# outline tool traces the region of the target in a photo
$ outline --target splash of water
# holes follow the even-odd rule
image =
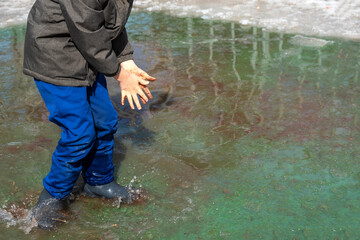
[[[28,209],[24,206],[19,206],[15,204],[11,204],[10,207],[9,207],[4,204],[0,210],[0,221],[6,223],[6,227],[8,228],[18,226],[19,229],[24,231],[25,234],[29,234],[34,227],[37,227],[37,223],[35,219],[33,218],[32,217],[32,209]]]
[[[128,203],[133,203],[138,201],[144,198],[144,194],[143,191],[141,183],[140,185],[140,180],[135,176],[134,176],[126,187],[127,188],[130,195],[130,202]],[[123,199],[120,197],[116,199],[113,204],[114,207],[120,208],[122,202],[123,203],[124,203]]]

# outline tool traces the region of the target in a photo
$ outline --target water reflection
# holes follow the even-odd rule
[[[149,38],[158,39],[167,51],[172,51],[171,63],[164,61],[162,65],[175,70],[175,82],[164,74],[164,81],[160,84],[168,84],[173,81],[175,97],[183,100],[180,105],[175,105],[172,109],[191,121],[208,129],[208,133],[203,138],[218,138],[217,142],[222,144],[226,135],[228,140],[237,139],[250,133],[271,139],[289,139],[300,142],[331,136],[334,129],[328,125],[336,126],[343,123],[339,117],[331,117],[322,110],[333,107],[328,95],[333,95],[337,99],[344,91],[348,92],[348,88],[344,88],[344,84],[354,86],[353,98],[344,99],[343,111],[337,115],[351,115],[352,120],[358,117],[350,106],[357,103],[356,84],[358,77],[359,58],[350,52],[356,49],[357,43],[328,41],[325,46],[319,47],[316,41],[327,41],[305,38],[296,41],[296,46],[291,40],[295,37],[287,35],[266,32],[256,28],[244,28],[233,23],[224,24],[217,22],[186,18],[177,20],[173,23],[168,22],[164,31],[160,32],[156,21],[146,36],[139,36],[134,33],[136,39]],[[356,122],[350,122],[344,127],[350,130],[357,128]],[[349,59],[345,61],[337,53],[345,51]],[[174,36],[170,36],[166,29],[176,29]],[[356,64],[349,68],[349,62]],[[136,23],[132,23],[136,28],[140,26]],[[330,63],[325,65],[323,59]],[[350,77],[344,78],[343,73]],[[216,136],[209,136],[217,132]],[[151,17],[157,19],[157,15]],[[201,110],[205,107],[207,111]]]
[[[138,175],[149,197],[142,206],[112,209],[111,204],[95,200],[81,199],[73,207],[78,217],[71,223],[58,230],[57,236],[88,237],[87,231],[97,237],[125,235],[129,238],[174,238],[202,236],[212,238],[265,238],[306,238],[315,239],[356,236],[355,220],[359,213],[359,175],[359,168],[356,157],[359,153],[359,82],[360,56],[359,43],[334,40],[327,40],[269,32],[232,23],[189,18],[176,18],[157,13],[137,13],[132,15],[127,28],[136,48],[135,58],[139,64],[159,79],[153,84],[154,100],[141,111],[131,112],[128,106],[121,106],[117,84],[109,79],[112,100],[119,114],[119,131],[116,136],[115,158],[118,180],[125,183]],[[27,196],[34,200],[41,187],[41,181],[50,165],[50,156],[56,144],[59,131],[47,121],[47,113],[32,81],[21,74],[23,34],[23,27],[1,30],[1,51],[4,56],[1,60],[0,103],[1,132],[0,167],[7,170],[0,178],[4,186],[0,194],[0,203],[19,201]],[[0,232],[11,236],[21,233],[12,233],[0,225]],[[101,224],[102,230],[93,230]],[[329,219],[324,223],[319,223],[321,219]],[[13,180],[18,190],[11,186]],[[113,228],[113,223],[122,228]],[[38,234],[42,237],[48,237],[43,233]]]

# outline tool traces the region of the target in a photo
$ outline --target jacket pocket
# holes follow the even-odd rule
[[[83,80],[88,79],[89,71],[89,65],[88,63],[76,47],[73,41],[69,38],[66,42],[62,48],[59,47],[58,51],[57,56],[64,58],[58,60],[62,63],[57,65],[60,71],[60,73],[66,73],[66,75],[68,75],[72,76],[72,78],[79,80]],[[59,46],[63,44],[59,43]]]

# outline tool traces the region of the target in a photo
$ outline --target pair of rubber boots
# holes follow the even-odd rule
[[[62,199],[57,199],[53,197],[44,189],[41,193],[37,204],[32,211],[32,218],[36,221],[39,228],[50,229],[54,227],[57,223],[62,222],[66,222],[67,210],[69,206],[70,202],[69,197]],[[132,203],[132,194],[129,193],[126,188],[120,185],[113,181],[113,182],[103,185],[96,186],[92,186],[88,184],[85,184],[83,191],[87,196],[94,197],[115,198],[119,198],[121,201],[121,203]]]

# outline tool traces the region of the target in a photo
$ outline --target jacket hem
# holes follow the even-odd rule
[[[62,78],[55,79],[48,77],[38,73],[32,71],[28,69],[24,68],[23,71],[24,74],[28,75],[37,79],[38,80],[49,83],[54,85],[61,86],[83,87],[87,87],[91,85],[91,84],[88,79],[80,80],[66,78],[60,79]]]

